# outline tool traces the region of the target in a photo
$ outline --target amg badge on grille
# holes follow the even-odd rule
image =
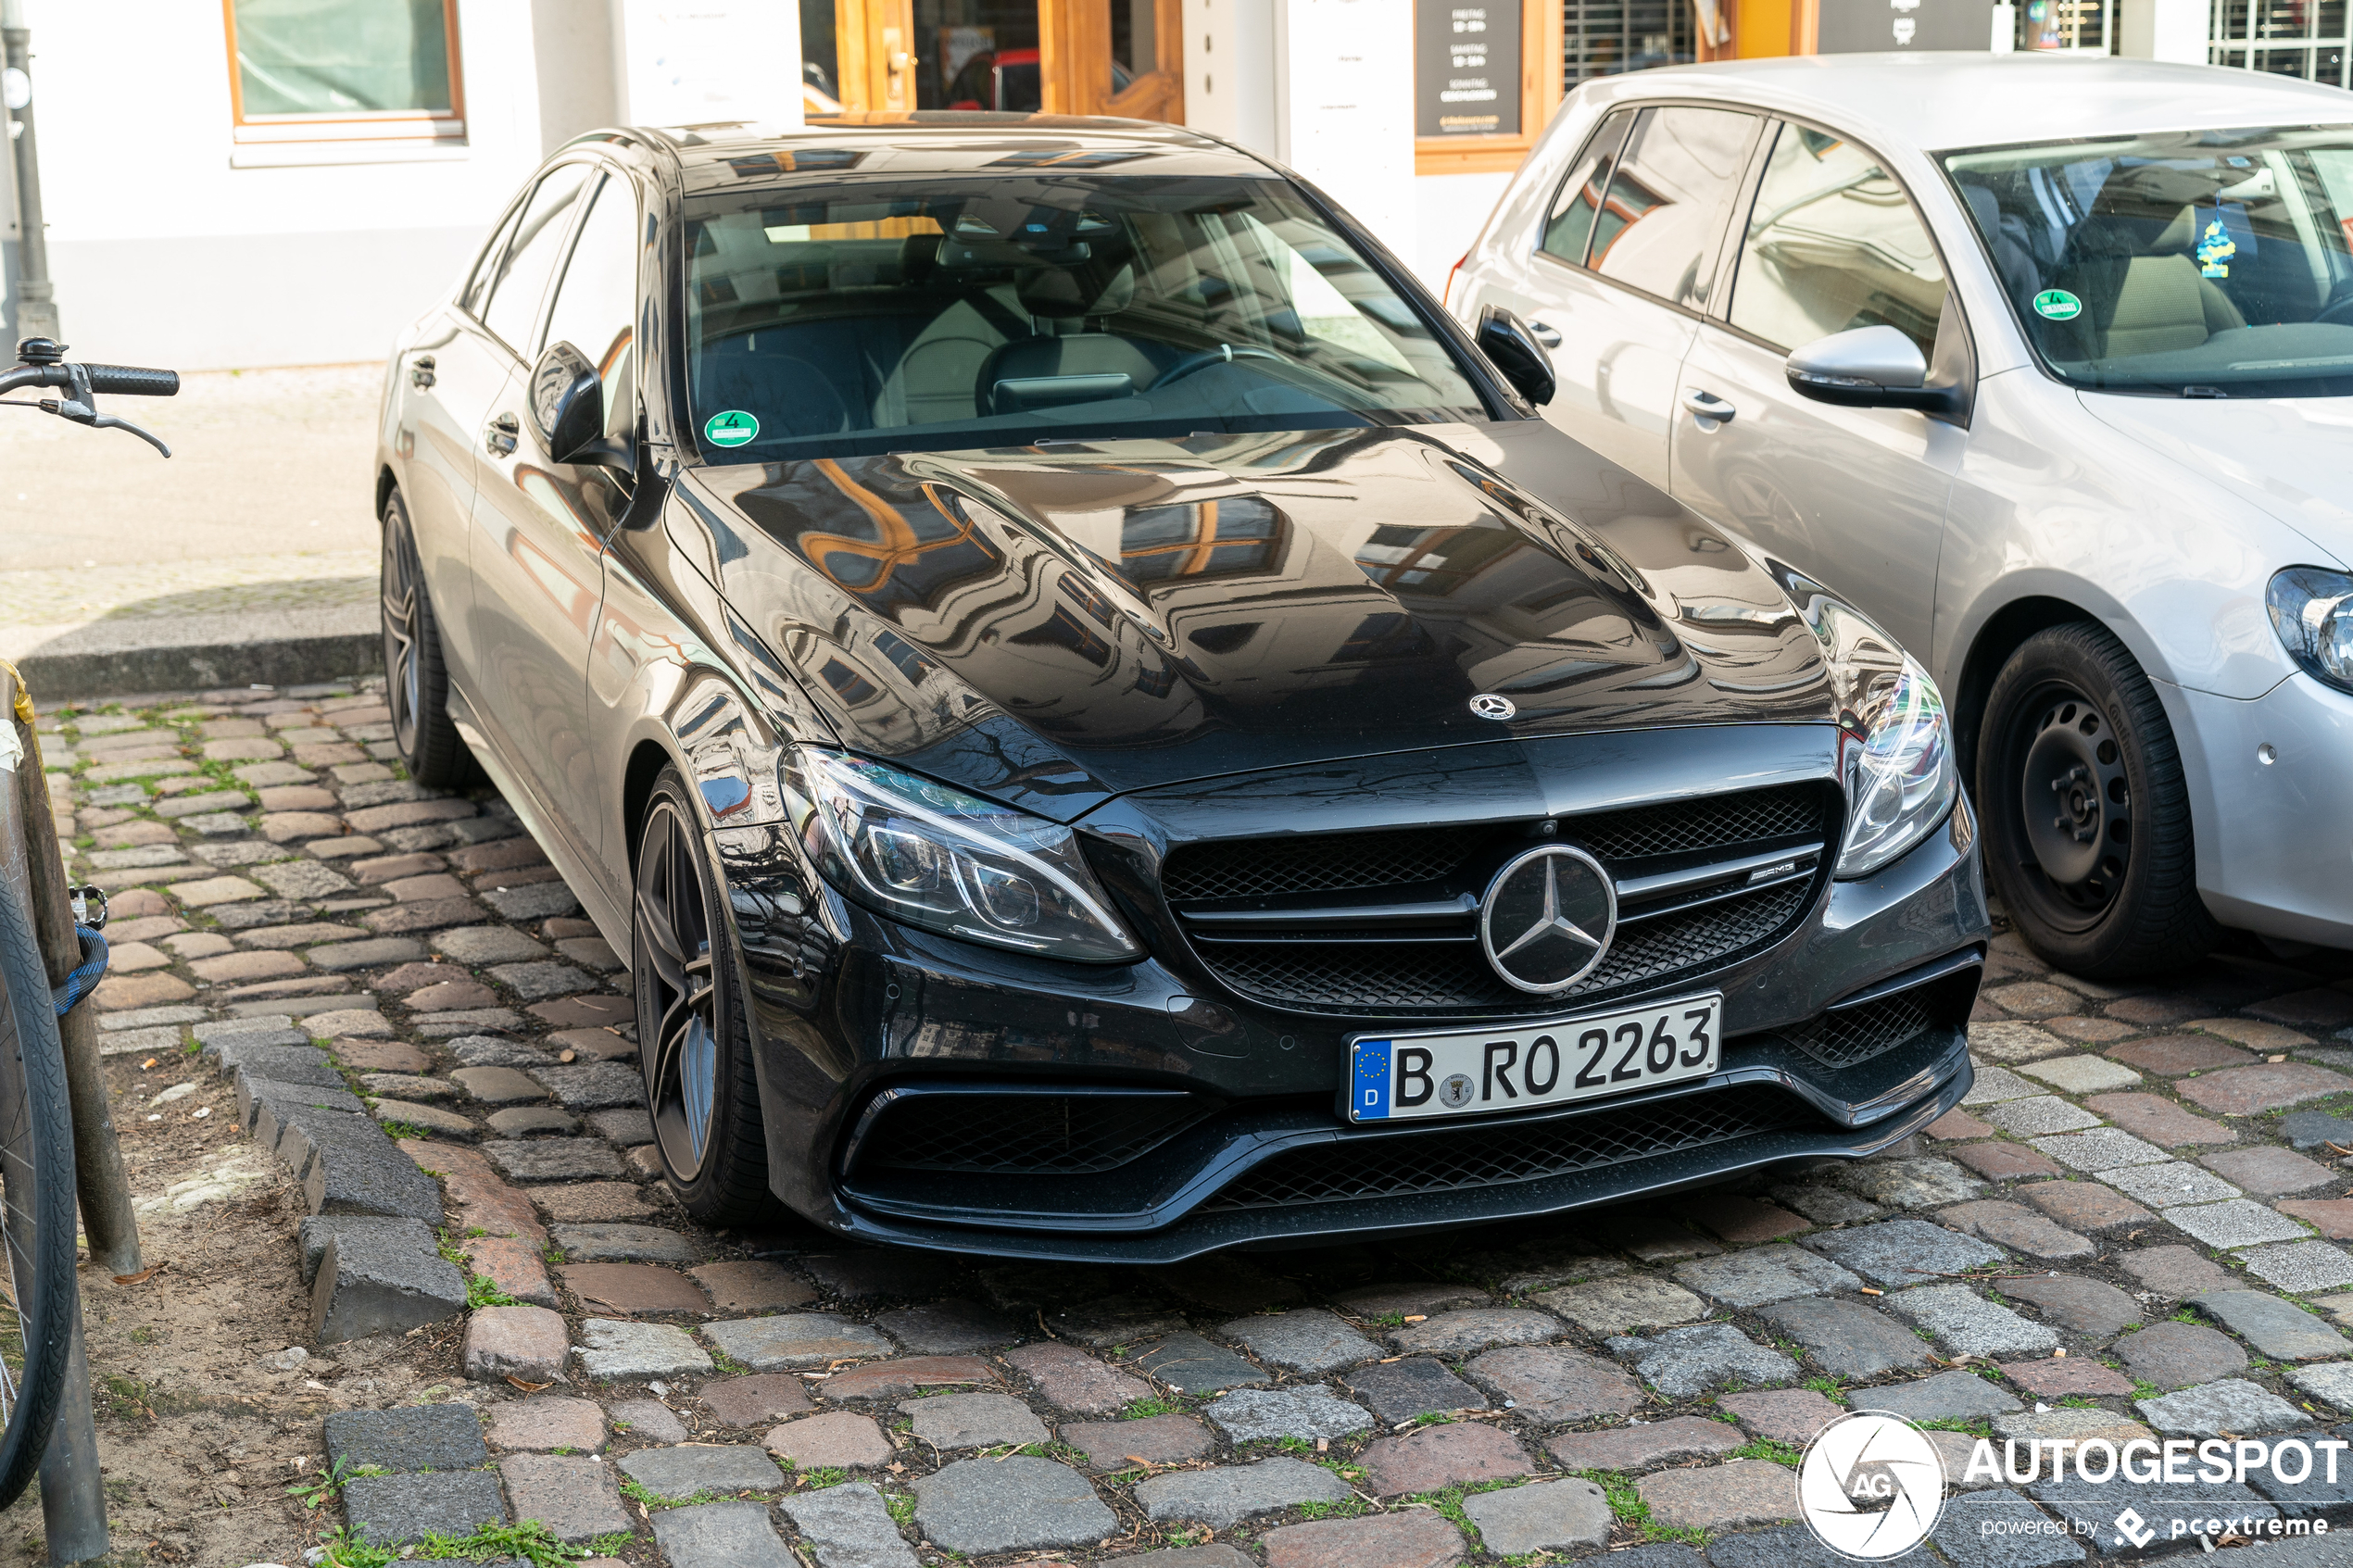
[[[1500,979],[1522,991],[1545,995],[1567,989],[1597,967],[1612,940],[1617,911],[1614,884],[1600,863],[1581,849],[1557,844],[1530,850],[1507,862],[1488,888],[1479,907],[1479,936],[1487,960]]]
[[[1516,706],[1509,698],[1494,694],[1478,694],[1470,699],[1469,707],[1477,716],[1494,721],[1505,721],[1515,717],[1516,710]]]

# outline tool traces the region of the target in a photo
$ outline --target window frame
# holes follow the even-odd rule
[[[1759,148],[1770,144],[1759,130],[1754,130],[1716,238],[1717,249],[1706,309],[1696,309],[1593,270],[1589,264],[1592,251],[1592,230],[1587,233],[1586,261],[1570,262],[1541,246],[1544,222],[1540,220],[1531,255],[1537,259],[1696,320],[1716,320],[1719,303],[1729,305],[1724,267],[1735,222],[1744,223],[1760,169]],[[1787,118],[1764,107],[1745,103],[1678,97],[1627,99],[1609,105],[1602,123],[1619,108],[1634,108],[1637,118],[1629,125],[1628,142],[1642,112],[1676,107],[1746,114],[1759,127],[1769,127]],[[1627,145],[1622,140],[1612,158],[1602,186],[1604,200]],[[1577,159],[1574,156],[1553,196],[1555,204],[1569,175],[1574,173]],[[1591,144],[1591,138],[1578,148],[1578,157]],[[1554,208],[1550,204],[1543,210],[1547,219]]]
[[[238,58],[236,0],[221,0],[229,82],[233,141],[241,145],[331,143],[389,143],[442,147],[464,146],[467,137],[458,0],[441,0],[448,69],[450,107],[447,111],[401,110],[297,115],[247,115],[243,97],[243,73]]]
[[[1964,354],[1974,364],[1974,336],[1959,290],[1956,287],[1953,262],[1912,187],[1876,145],[1831,125],[1799,115],[1761,110],[1767,122],[1775,128],[1776,136],[1762,138],[1752,147],[1750,164],[1737,194],[1731,228],[1737,228],[1740,240],[1726,245],[1718,259],[1718,270],[1705,320],[1768,352],[1785,356],[1794,350],[1771,344],[1731,322],[1730,312],[1738,283],[1738,267],[1744,245],[1747,220],[1761,191],[1762,179],[1780,126],[1807,128],[1864,150],[1898,188],[1937,257],[1944,277],[1946,301],[1959,322]],[[1931,374],[1934,376],[1939,367],[1931,362]],[[1938,349],[1944,348],[1940,328]]]

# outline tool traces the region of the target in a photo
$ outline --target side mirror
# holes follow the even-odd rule
[[[606,414],[601,379],[595,366],[573,344],[559,341],[546,348],[532,372],[527,404],[535,433],[552,462],[559,464],[589,464],[629,470],[633,466],[626,444],[604,439]]]
[[[1505,379],[1528,401],[1540,407],[1550,402],[1555,393],[1555,376],[1544,348],[1527,323],[1507,308],[1491,303],[1481,308],[1475,337],[1477,344]]]
[[[1928,363],[1915,341],[1893,326],[1880,325],[1842,331],[1801,346],[1788,356],[1784,369],[1791,389],[1810,399],[1845,407],[1908,408],[1931,413],[1952,412],[1957,405],[1957,389],[1927,386]]]

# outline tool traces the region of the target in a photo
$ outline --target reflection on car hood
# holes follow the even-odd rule
[[[1227,773],[1422,747],[1670,723],[1834,720],[1818,644],[1769,576],[1676,503],[1534,420],[1525,423],[1139,440],[695,470],[679,492],[746,633],[796,674],[849,746],[1065,822],[1130,789]],[[1508,697],[1516,716],[1498,722],[1472,710],[1481,693]]]
[[[2105,422],[2244,497],[2309,538],[2340,566],[2353,559],[2353,398],[2190,399],[2078,393],[2087,409]]]

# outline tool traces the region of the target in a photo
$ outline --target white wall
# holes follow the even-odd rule
[[[1413,0],[1276,0],[1276,127],[1278,157],[1324,191],[1403,257],[1415,255],[1413,78]]]
[[[2119,53],[2124,56],[2203,65],[2208,62],[2209,0],[2120,0],[2118,21]]]
[[[1416,248],[1404,257],[1432,291],[1443,291],[1448,272],[1471,246],[1513,176],[1506,172],[1420,176],[1414,181],[1414,196],[1417,213]]]
[[[61,324],[78,357],[193,369],[356,361],[380,358],[396,330],[449,285],[494,216],[541,157],[547,140],[536,82],[533,6],[504,0],[460,0],[459,49],[468,136],[464,147],[395,153],[397,161],[340,162],[288,167],[233,167],[229,67],[221,7],[181,0],[120,0],[90,5],[40,0],[31,14],[43,191]],[[385,159],[385,152],[353,149],[332,157]]]

